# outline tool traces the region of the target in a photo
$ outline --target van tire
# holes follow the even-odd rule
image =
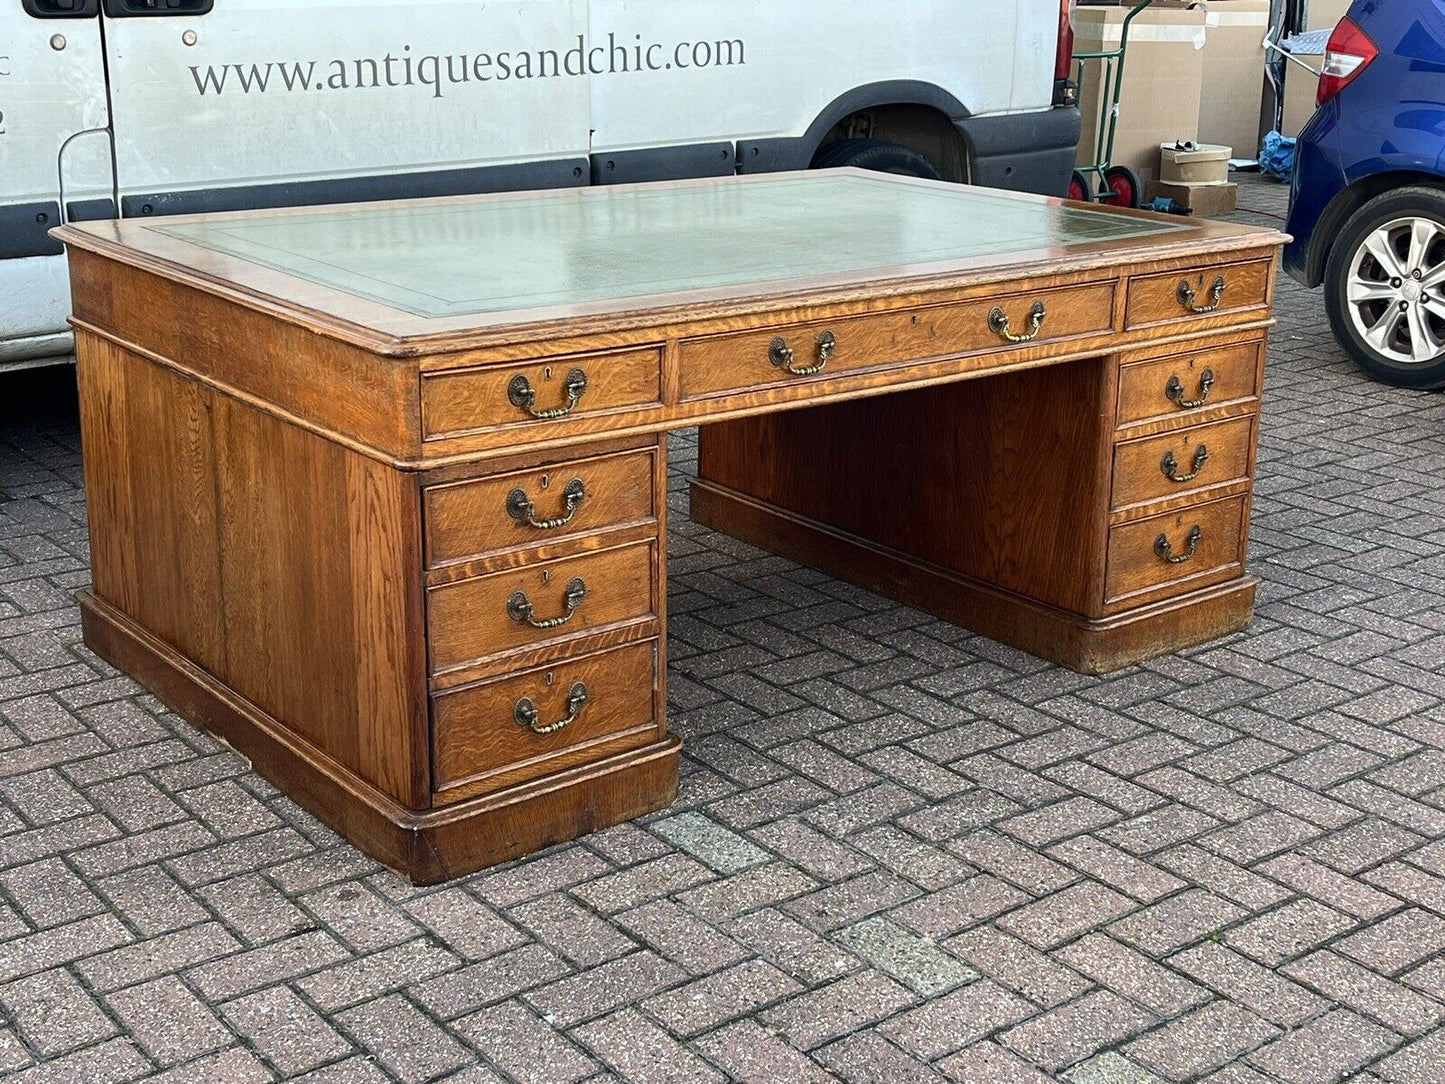
[[[850,167],[914,177],[937,180],[942,179],[938,169],[923,154],[902,145],[882,140],[868,139],[846,139],[824,145],[813,158],[812,169]]]

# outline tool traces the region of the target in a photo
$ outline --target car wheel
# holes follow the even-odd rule
[[[1359,365],[1373,378],[1402,387],[1431,388],[1445,386],[1445,190],[1419,186],[1397,189],[1369,201],[1347,220],[1331,249],[1325,273],[1325,304],[1335,336]]]
[[[926,157],[910,148],[883,140],[865,139],[847,139],[828,144],[819,150],[812,163],[812,168],[832,168],[848,166],[882,172],[936,180],[941,179],[940,173]]]

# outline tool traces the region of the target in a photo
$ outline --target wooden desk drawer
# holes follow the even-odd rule
[[[1112,491],[1112,508],[1117,509],[1195,493],[1229,483],[1246,481],[1249,476],[1254,419],[1250,416],[1168,432],[1161,435],[1123,442],[1115,446]]]
[[[504,549],[551,542],[568,537],[655,518],[654,495],[655,451],[647,449],[571,461],[425,488],[424,507],[427,567],[436,567]]]
[[[1124,364],[1120,369],[1118,407],[1118,424],[1122,426],[1171,418],[1185,424],[1218,407],[1258,399],[1262,341],[1253,341]]]
[[[996,317],[991,327],[991,313],[996,309],[1008,319],[1010,333],[1028,333],[1030,308],[1037,303],[1044,305],[1044,319],[1033,342],[1039,344],[1078,335],[1104,333],[1111,329],[1115,284],[1110,282],[1046,290],[999,299],[936,306],[684,340],[680,345],[679,397],[688,399],[835,376],[855,370],[981,351],[1023,348],[1008,341]],[[814,372],[791,373],[786,366],[808,371],[822,361],[823,368]]]
[[[1173,321],[1208,318],[1246,309],[1265,307],[1274,262],[1263,260],[1244,263],[1210,266],[1130,278],[1126,303],[1125,329],[1129,329]]]
[[[654,739],[657,729],[655,690],[655,641],[650,640],[483,682],[432,698],[434,786],[439,791],[466,786],[467,793],[475,793],[486,776],[499,785],[510,785]]]
[[[1155,591],[1162,597],[1228,579],[1241,573],[1246,497],[1236,496],[1197,505],[1113,527],[1109,533],[1105,591],[1105,604]]]
[[[421,387],[422,428],[427,439],[509,425],[542,425],[616,409],[652,405],[660,401],[661,346],[651,346],[612,352],[569,356],[516,364],[505,364],[423,373]]]
[[[656,611],[653,589],[654,542],[649,541],[552,560],[431,587],[427,593],[429,647],[432,673],[443,672],[501,652],[537,645],[621,622],[645,617]]]

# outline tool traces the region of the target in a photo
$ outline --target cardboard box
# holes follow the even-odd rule
[[[1231,213],[1237,208],[1237,185],[1231,182],[1219,183],[1167,183],[1154,181],[1147,184],[1145,196],[1146,203],[1160,196],[1173,199],[1197,217],[1217,217]]]
[[[1309,0],[1305,30],[1332,29],[1347,12],[1353,0]]]
[[[1187,150],[1171,144],[1161,144],[1159,178],[1162,183],[1225,183],[1228,179],[1228,161],[1231,156],[1231,148],[1227,145],[1200,143]]]
[[[1137,16],[1130,26],[1113,162],[1131,167],[1146,181],[1158,176],[1158,151],[1161,141],[1197,140],[1202,72],[1201,52],[1206,40],[1206,12],[1201,9],[1149,9]],[[1118,49],[1121,25],[1129,9],[1118,7],[1085,7],[1075,10],[1075,52],[1092,52]],[[1076,162],[1095,162],[1097,133],[1102,107],[1100,61],[1087,61],[1079,95],[1083,130]]]
[[[1235,158],[1257,158],[1261,139],[1261,115],[1265,83],[1265,52],[1262,44],[1268,30],[1270,0],[1214,0],[1206,16],[1206,41],[1201,57],[1203,67],[1200,94],[1199,141],[1231,146]]]
[[[1318,78],[1296,64],[1287,62],[1285,78],[1283,116],[1281,134],[1296,138],[1304,125],[1313,115],[1316,108],[1316,95],[1318,87]],[[1302,54],[1297,58],[1317,71],[1323,66],[1323,54]]]

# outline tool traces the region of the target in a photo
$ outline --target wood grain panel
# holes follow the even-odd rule
[[[548,643],[615,624],[645,618],[654,613],[656,592],[653,582],[654,543],[650,541],[549,561],[433,587],[427,592],[429,645],[433,673],[441,673],[503,652]],[[546,621],[567,615],[566,591],[573,580],[582,580],[585,592],[564,625],[542,630],[512,618],[508,601],[517,593],[529,600],[535,620]]]
[[[1046,304],[1046,315],[1035,342],[1042,343],[1108,330],[1112,325],[1115,283],[1108,282],[1006,295],[985,301],[917,308],[837,320],[824,320],[681,341],[679,349],[679,395],[684,400],[740,390],[808,380],[821,382],[839,374],[907,361],[1008,348],[1009,342],[989,325],[989,312],[998,307],[1008,316],[1014,332],[1027,332],[1029,308],[1037,301]],[[770,343],[780,335],[794,350],[796,368],[816,363],[816,343],[826,333],[834,335],[837,344],[821,373],[800,378],[769,361]]]
[[[553,462],[544,466],[426,487],[423,491],[428,567],[432,568],[510,548],[557,542],[580,535],[653,519],[652,476],[656,454],[650,449],[611,455]],[[520,490],[535,509],[533,518],[544,521],[566,516],[564,493],[574,478],[582,485],[583,496],[567,524],[540,530],[508,513],[508,499],[513,490]]]
[[[1112,604],[1181,593],[1241,575],[1242,570],[1246,497],[1238,496],[1206,503],[1114,527],[1109,534],[1105,603]],[[1156,540],[1163,535],[1175,556],[1185,555],[1189,533],[1196,525],[1202,533],[1192,558],[1173,564],[1155,552]]]
[[[1118,420],[1119,426],[1166,421],[1181,425],[1208,419],[1215,410],[1237,404],[1248,404],[1252,410],[1258,403],[1262,342],[1254,341],[1188,351],[1122,365],[1119,372]],[[1171,379],[1177,380],[1182,391],[1178,399],[1171,399],[1168,391]],[[1192,401],[1202,397],[1206,400],[1198,407],[1182,407],[1178,400]],[[1212,374],[1212,380],[1206,392],[1205,372]]]
[[[880,398],[707,426],[700,430],[699,477],[870,542],[1026,596],[1083,614],[1096,611],[1101,593],[1110,439],[1112,434],[1111,361],[1092,359]],[[888,594],[887,583],[862,583]]]
[[[420,564],[420,513],[414,484],[407,476],[234,400],[218,396],[216,413],[219,543],[225,586],[221,609],[227,632],[225,679],[231,687],[380,789],[413,806],[424,804],[425,670],[416,630],[421,627]]]
[[[1239,263],[1211,265],[1131,278],[1128,283],[1125,328],[1131,329],[1180,320],[1197,320],[1202,317],[1188,305],[1205,306],[1213,303],[1211,290],[1216,278],[1223,278],[1225,288],[1214,311],[1203,316],[1210,319],[1237,314],[1243,310],[1265,307],[1273,275],[1273,259]],[[1180,297],[1180,284],[1186,284],[1194,293],[1192,302]]]
[[[1219,487],[1248,482],[1255,425],[1253,417],[1244,417],[1119,443],[1114,450],[1112,505],[1117,510],[1168,499],[1195,498]]]
[[[433,698],[435,784],[439,792],[505,769],[507,785],[560,769],[597,754],[604,742],[609,753],[617,751],[619,741],[640,746],[661,737],[654,700],[654,641],[646,641],[453,690]],[[535,705],[541,724],[552,724],[568,716],[571,691],[578,682],[586,686],[587,699],[572,723],[550,734],[538,734],[517,723],[514,714],[518,701],[527,698]]]
[[[83,417],[82,437],[87,499],[93,502],[89,523],[92,551],[92,577],[96,592],[210,671],[220,672],[224,655],[213,460],[213,394],[209,389],[127,352],[102,339],[82,332],[77,337],[78,381]]]
[[[423,374],[421,388],[423,437],[430,439],[492,427],[546,425],[509,400],[509,388],[515,378],[524,377],[535,396],[534,411],[564,409],[568,404],[567,380],[574,369],[586,375],[586,386],[567,418],[585,418],[621,408],[655,405],[660,402],[661,347],[651,346],[636,349],[547,359],[516,365],[503,365]]]

